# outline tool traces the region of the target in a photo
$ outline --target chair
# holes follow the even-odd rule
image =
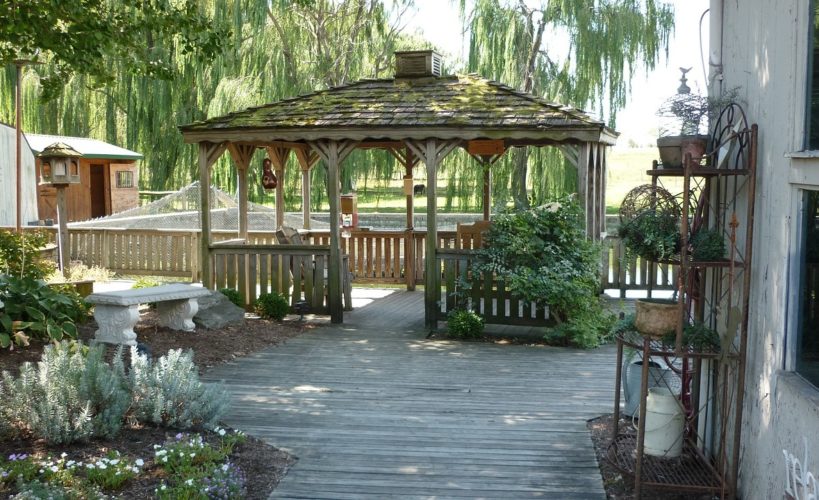
[[[352,283],[353,275],[349,271],[349,256],[346,254],[342,254],[342,267],[341,271],[342,279],[342,286],[343,304],[344,310],[348,311],[352,310]],[[304,243],[299,232],[295,228],[284,226],[276,231],[276,238],[278,243],[284,245],[303,245]],[[323,278],[326,284],[328,278],[327,274],[328,270],[325,268]],[[291,273],[293,264],[291,259]]]
[[[473,250],[483,247],[483,234],[490,229],[491,222],[482,220],[469,224],[458,223],[456,231],[455,249],[461,249]]]

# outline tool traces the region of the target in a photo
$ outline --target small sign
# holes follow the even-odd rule
[[[403,180],[404,183],[403,188],[403,194],[406,196],[412,196],[413,194],[413,178],[411,177],[405,177]]]
[[[504,140],[470,140],[467,145],[467,150],[470,154],[478,156],[486,156],[499,155],[504,153],[505,149]]]

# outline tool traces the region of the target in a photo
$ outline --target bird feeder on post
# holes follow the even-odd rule
[[[53,186],[56,190],[58,233],[57,241],[59,249],[59,267],[65,276],[68,271],[68,263],[70,258],[67,225],[67,213],[65,195],[65,189],[70,184],[80,184],[79,158],[83,155],[64,143],[55,143],[45,148],[38,156],[41,160],[40,169],[40,184]]]

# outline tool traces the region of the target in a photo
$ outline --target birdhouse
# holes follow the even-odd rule
[[[79,158],[83,155],[64,143],[54,143],[47,147],[38,155],[41,159],[40,180],[40,184],[59,186],[80,183]]]

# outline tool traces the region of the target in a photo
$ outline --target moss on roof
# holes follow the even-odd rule
[[[252,108],[180,127],[183,132],[248,129],[285,129],[303,127],[335,129],[351,127],[377,128],[460,127],[535,129],[570,128],[602,130],[605,126],[582,111],[568,106],[552,103],[518,91],[502,84],[473,75],[456,75],[438,78],[362,80],[354,83]]]

